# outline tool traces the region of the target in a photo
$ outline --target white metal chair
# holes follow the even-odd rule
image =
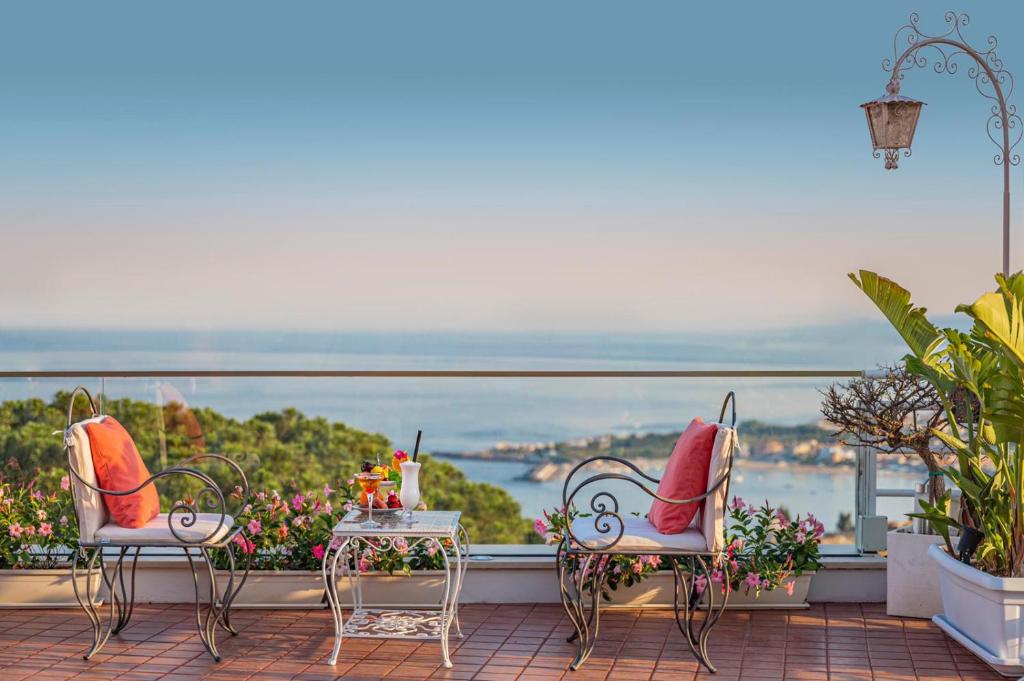
[[[79,386],[71,393],[64,440],[68,461],[69,476],[80,537],[72,557],[72,574],[76,597],[93,626],[93,643],[84,656],[87,660],[101,649],[110,636],[123,630],[128,624],[134,608],[136,567],[143,548],[181,549],[187,558],[195,585],[195,615],[200,638],[210,654],[219,662],[215,636],[218,625],[233,635],[238,633],[230,621],[230,608],[248,576],[251,553],[247,552],[243,575],[236,581],[235,539],[243,532],[228,512],[224,493],[212,478],[191,465],[204,460],[216,460],[231,467],[240,479],[243,500],[249,497],[248,483],[242,469],[228,458],[217,454],[199,454],[154,474],[135,488],[128,490],[106,490],[98,486],[86,425],[104,419],[87,389]],[[203,485],[194,500],[176,501],[168,513],[161,513],[142,528],[124,528],[110,521],[102,496],[122,496],[131,494],[170,476],[184,476],[198,481]],[[92,591],[93,576],[97,569],[110,596],[110,613],[105,627]],[[215,550],[225,550],[228,558],[228,580],[222,594],[218,586],[211,553]],[[201,608],[201,592],[197,561],[200,556],[205,560],[209,578],[209,607],[204,619]],[[92,417],[73,423],[75,399],[80,394],[87,398]],[[131,552],[130,587],[125,580],[125,560]],[[84,594],[80,591],[78,581],[82,563],[86,572]],[[114,556],[113,566],[109,571],[104,560]]]
[[[597,640],[600,618],[601,594],[609,562],[602,557],[616,554],[637,555],[659,555],[669,559],[675,578],[674,609],[677,625],[696,659],[711,672],[717,671],[709,659],[707,644],[711,631],[727,605],[729,588],[717,595],[712,587],[713,569],[722,570],[722,584],[729,585],[729,562],[722,559],[727,498],[735,450],[737,446],[735,395],[730,391],[723,402],[713,448],[706,493],[687,499],[667,499],[646,484],[661,482],[629,461],[613,456],[597,456],[582,461],[567,476],[563,489],[563,510],[572,509],[576,497],[585,488],[595,491],[588,504],[593,516],[576,518],[570,525],[558,548],[556,561],[562,604],[576,631],[568,640],[578,642],[578,653],[570,668],[577,670],[590,655]],[[681,534],[662,535],[647,519],[621,513],[617,497],[597,484],[609,480],[628,481],[651,497],[673,505],[704,502],[694,523]],[[577,472],[597,462],[618,464],[634,473],[600,472],[590,476],[570,489],[570,484]],[[695,617],[705,593],[707,612],[697,625]],[[694,584],[701,575],[707,586],[703,593]],[[731,404],[731,424],[724,424],[726,408]]]

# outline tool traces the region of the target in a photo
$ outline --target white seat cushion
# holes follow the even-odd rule
[[[657,553],[661,550],[673,550],[697,552],[707,552],[708,546],[704,536],[698,528],[692,526],[679,534],[661,534],[647,519],[627,515],[623,517],[624,533],[620,540],[608,550],[612,551],[633,552],[633,551]],[[583,547],[601,550],[616,538],[619,527],[618,522],[614,517],[605,519],[611,528],[608,533],[600,533],[595,526],[595,517],[587,517],[574,519],[571,529],[576,539]]]
[[[221,517],[219,513],[198,513],[196,522],[188,527],[182,525],[182,520],[191,518],[190,513],[174,513],[173,521],[178,537],[173,534],[168,524],[168,514],[160,513],[142,528],[125,528],[109,522],[95,533],[96,541],[117,545],[154,544],[171,544],[184,542],[197,543],[202,541],[216,529]],[[206,543],[215,543],[223,539],[233,526],[235,520],[229,515],[225,515],[223,523]]]

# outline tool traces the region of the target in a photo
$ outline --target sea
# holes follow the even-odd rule
[[[288,407],[388,436],[396,447],[411,448],[418,429],[423,431],[422,449],[429,452],[475,452],[507,443],[545,443],[608,434],[670,432],[682,429],[695,415],[716,419],[725,393],[736,392],[738,419],[790,425],[819,421],[820,391],[841,378],[613,378],[185,378],[20,378],[0,379],[0,399],[45,398],[80,383],[109,398],[129,397],[158,403],[172,401],[213,408],[237,419]],[[245,370],[758,370],[807,369],[830,371],[872,369],[898,360],[905,352],[898,337],[883,322],[866,322],[712,334],[364,332],[93,330],[0,330],[0,371],[135,370],[152,371]],[[813,512],[830,528],[855,507],[853,469],[748,469],[739,466],[731,490],[749,501],[783,504],[793,514]],[[450,458],[470,479],[499,485],[520,502],[525,516],[534,517],[560,503],[560,481],[537,483],[523,479],[529,463]],[[921,475],[911,471],[887,470],[879,472],[879,487],[911,488]],[[878,511],[895,519],[909,510],[908,500],[881,500]],[[623,503],[645,510],[650,502],[638,489],[621,490]]]

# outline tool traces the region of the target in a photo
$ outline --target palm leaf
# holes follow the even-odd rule
[[[912,305],[910,292],[889,279],[867,270],[861,270],[858,276],[850,272],[849,277],[875,304],[901,336],[916,357],[923,358],[930,354],[941,335],[939,331],[926,317],[926,309]]]

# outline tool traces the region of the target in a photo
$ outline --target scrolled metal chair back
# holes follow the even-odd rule
[[[636,477],[625,473],[608,472],[595,474],[585,479],[569,491],[571,481],[578,471],[596,462],[612,463],[627,468],[641,478],[651,483],[660,483],[660,479],[646,473],[633,463],[620,457],[610,456],[591,457],[577,464],[566,477],[563,487],[563,511],[567,516],[573,507],[575,498],[584,488],[603,481],[622,480],[635,486],[652,498],[673,505],[703,502],[724,486],[727,499],[736,443],[734,437],[726,453],[727,459],[724,472],[703,494],[687,499],[672,499],[664,497]],[[594,527],[597,533],[608,540],[597,546],[592,541],[584,544],[572,533],[572,523],[567,521],[565,542],[568,547],[577,547],[589,552],[607,552],[621,540],[625,532],[625,525],[617,498],[605,488],[597,491],[590,499],[589,506],[594,515]],[[736,404],[734,391],[729,391],[723,401],[718,422],[724,424],[727,409],[731,408],[731,420],[729,427],[734,429],[736,424]]]
[[[157,472],[134,488],[121,491],[104,489],[85,480],[74,464],[70,447],[71,441],[70,430],[74,423],[74,407],[76,398],[80,393],[88,399],[93,418],[101,415],[91,394],[84,386],[78,386],[71,392],[67,414],[67,424],[64,433],[64,445],[67,458],[72,494],[76,494],[76,485],[80,484],[102,496],[126,496],[138,492],[159,479],[173,475],[181,475],[193,478],[202,483],[202,487],[192,502],[181,500],[174,503],[168,514],[168,523],[170,531],[175,538],[184,544],[203,544],[214,539],[227,523],[227,502],[221,489],[209,475],[191,467],[180,465]],[[194,526],[201,511],[199,506],[205,506],[207,511],[220,516],[218,524],[203,538],[189,538],[181,535],[175,527],[175,515],[180,516],[180,527],[187,528]],[[206,459],[218,460],[232,467],[242,480],[242,500],[249,496],[249,486],[243,471],[237,464],[226,457],[215,454],[200,454],[184,460],[183,465]],[[77,508],[75,514],[78,522]]]

